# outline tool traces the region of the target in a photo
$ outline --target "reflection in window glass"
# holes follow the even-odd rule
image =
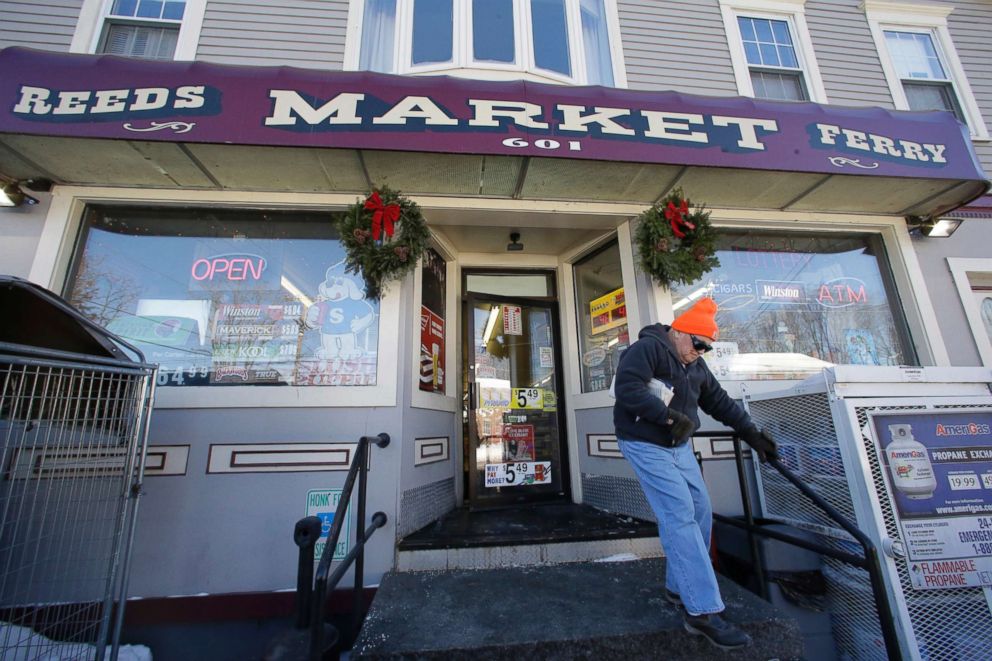
[[[577,262],[573,269],[575,281],[582,388],[583,393],[608,390],[621,352],[630,344],[618,244],[614,242]]]
[[[388,73],[393,71],[394,63],[395,24],[396,14],[396,0],[366,0],[363,15],[361,48],[359,62],[359,69]]]
[[[793,378],[803,378],[833,364],[888,365],[915,364],[916,359],[910,347],[879,237],[723,232],[717,240],[717,253],[721,265],[694,283],[671,290],[676,316],[700,296],[711,295],[720,306],[717,319],[721,334],[714,351],[704,358],[718,378],[731,380]]]
[[[422,261],[421,294],[421,321],[420,378],[419,385],[421,391],[444,393],[446,368],[445,359],[445,339],[446,263],[443,257],[431,247],[425,251]]]
[[[413,21],[412,65],[452,61],[453,13],[452,0],[414,0]]]
[[[531,0],[531,14],[534,33],[533,43],[535,62],[538,68],[554,71],[567,76],[571,75],[566,15],[564,0]]]
[[[474,60],[511,63],[515,60],[514,45],[515,41],[513,7],[513,0],[475,0],[472,5],[472,18],[473,24],[472,35]]]
[[[909,78],[939,80],[948,80],[944,71],[930,35],[925,33],[891,31],[886,29],[885,34],[886,41],[893,63],[900,78]]]
[[[580,7],[582,34],[582,39],[585,49],[585,54],[587,74],[587,83],[593,85],[613,86],[614,81],[604,0],[581,0]]]
[[[206,209],[144,209],[120,207],[91,207],[86,212],[80,246],[67,287],[67,299],[91,319],[139,347],[149,362],[160,364],[160,385],[375,385],[377,363],[378,301],[365,301],[361,280],[344,272],[344,252],[325,214]]]

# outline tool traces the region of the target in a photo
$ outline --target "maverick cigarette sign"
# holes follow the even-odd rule
[[[983,176],[960,124],[947,113],[910,114],[876,109],[834,109],[810,103],[783,104],[749,99],[723,99],[674,93],[588,87],[576,88],[519,81],[500,82],[434,77],[403,77],[364,72],[332,72],[285,68],[245,68],[204,63],[156,62],[7,48],[0,55],[0,133],[217,143],[401,150],[456,153],[560,156],[570,158],[794,171],[981,180]]]

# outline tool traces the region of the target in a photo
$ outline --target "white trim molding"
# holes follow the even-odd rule
[[[977,277],[986,282],[992,280],[992,258],[947,258],[947,262],[963,307],[983,365],[992,367],[992,346],[981,315],[981,310],[977,307],[973,293],[973,288],[977,283],[972,280]]]
[[[286,209],[321,209],[343,208],[354,204],[354,196],[347,194],[296,194],[231,191],[174,190],[59,186],[54,190],[29,277],[31,281],[60,294],[63,290],[87,204],[111,203],[150,206],[189,206]],[[321,407],[391,407],[397,405],[398,370],[400,343],[389,340],[400,333],[401,285],[389,288],[380,301],[376,384],[369,386],[317,386],[295,387],[273,386],[199,386],[158,388],[156,396],[156,408]]]
[[[888,50],[884,34],[885,29],[907,32],[924,32],[932,37],[941,63],[948,71],[952,88],[970,131],[972,138],[976,140],[989,140],[990,136],[948,29],[948,17],[954,9],[952,5],[933,5],[881,0],[864,0],[861,5],[867,19],[894,105],[898,110],[909,110],[909,104],[903,87]]]
[[[456,322],[460,280],[456,249],[433,227],[431,247],[436,250],[446,262],[445,277],[446,277],[444,311],[445,334],[444,338],[445,360],[445,384],[443,393],[421,391],[419,385],[422,290],[422,262],[417,263],[414,274],[414,285],[413,304],[411,312],[412,325],[411,332],[411,407],[452,412],[457,411],[459,402],[457,395],[460,387],[461,374],[456,352],[460,329]]]
[[[923,366],[950,366],[950,361],[922,270],[904,219],[885,216],[851,215],[840,214],[827,216],[806,213],[802,219],[793,213],[714,209],[711,213],[711,221],[715,227],[722,229],[766,230],[794,232],[829,232],[875,234],[882,238],[888,263],[899,297],[893,304],[901,302],[912,345]],[[787,381],[772,381],[724,381],[722,385],[732,397],[740,398],[744,384],[752,390],[757,383],[763,384],[776,383],[785,388]],[[653,282],[654,297],[660,305],[671,306],[671,291]]]
[[[348,471],[353,459],[356,447],[355,443],[272,443],[268,444],[211,444],[209,449],[206,474],[229,473],[321,472],[328,471]]]
[[[110,15],[113,0],[83,0],[75,30],[69,48],[70,53],[96,53],[100,43],[106,21]],[[181,22],[176,49],[172,59],[180,61],[191,61],[195,59],[205,14],[207,0],[185,0],[184,14]]]
[[[810,102],[827,103],[828,99],[815,55],[812,39],[805,17],[805,0],[720,0],[720,6],[739,94],[751,97],[755,96],[749,65],[746,58],[737,18],[741,16],[783,21],[788,24]]]
[[[414,439],[414,465],[419,466],[427,464],[448,461],[450,454],[450,438],[446,436],[444,437],[418,438]]]

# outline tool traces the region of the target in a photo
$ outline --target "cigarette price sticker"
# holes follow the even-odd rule
[[[542,409],[544,405],[544,390],[540,388],[513,388],[510,406],[513,409]]]

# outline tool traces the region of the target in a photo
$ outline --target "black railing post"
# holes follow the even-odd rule
[[[299,546],[299,557],[296,602],[297,619],[296,624],[296,629],[306,629],[310,622],[310,606],[312,590],[314,565],[314,551],[315,545],[320,536],[322,525],[320,518],[313,516],[309,516],[298,521],[294,530],[294,542]]]
[[[324,632],[325,605],[328,592],[334,589],[352,563],[356,564],[356,586],[355,605],[363,610],[363,561],[365,545],[377,529],[385,525],[387,518],[384,512],[377,512],[372,518],[372,528],[365,530],[365,515],[369,446],[373,444],[385,448],[390,442],[389,434],[382,433],[376,436],[364,436],[359,439],[337,507],[327,542],[316,569],[310,614],[310,634],[309,657],[312,661],[319,661],[323,655],[325,643]],[[335,548],[338,542],[357,478],[359,485],[357,509],[356,544],[339,564],[334,573],[328,577]],[[357,626],[354,633],[357,638]]]
[[[869,573],[873,595],[878,613],[880,626],[889,659],[897,660],[902,658],[893,615],[884,583],[880,560],[874,543],[859,529],[797,477],[777,459],[769,459],[768,463],[772,466],[859,542],[864,552],[864,567]]]
[[[750,492],[744,467],[744,460],[740,437],[736,435],[732,436],[737,471],[745,520],[748,524],[747,533],[749,544],[754,561],[760,593],[766,601],[769,597],[769,591],[765,579],[764,559],[760,545],[754,535],[755,522],[750,499]]]
[[[364,553],[360,553],[355,560],[353,607],[351,635],[351,641],[356,640],[364,615]],[[357,508],[356,540],[363,540],[365,536],[365,519],[367,488],[367,459],[369,455],[367,452],[365,461],[359,472],[359,488]],[[363,437],[366,444],[373,443],[380,448],[388,447],[391,438],[385,433],[381,433],[374,437]]]

